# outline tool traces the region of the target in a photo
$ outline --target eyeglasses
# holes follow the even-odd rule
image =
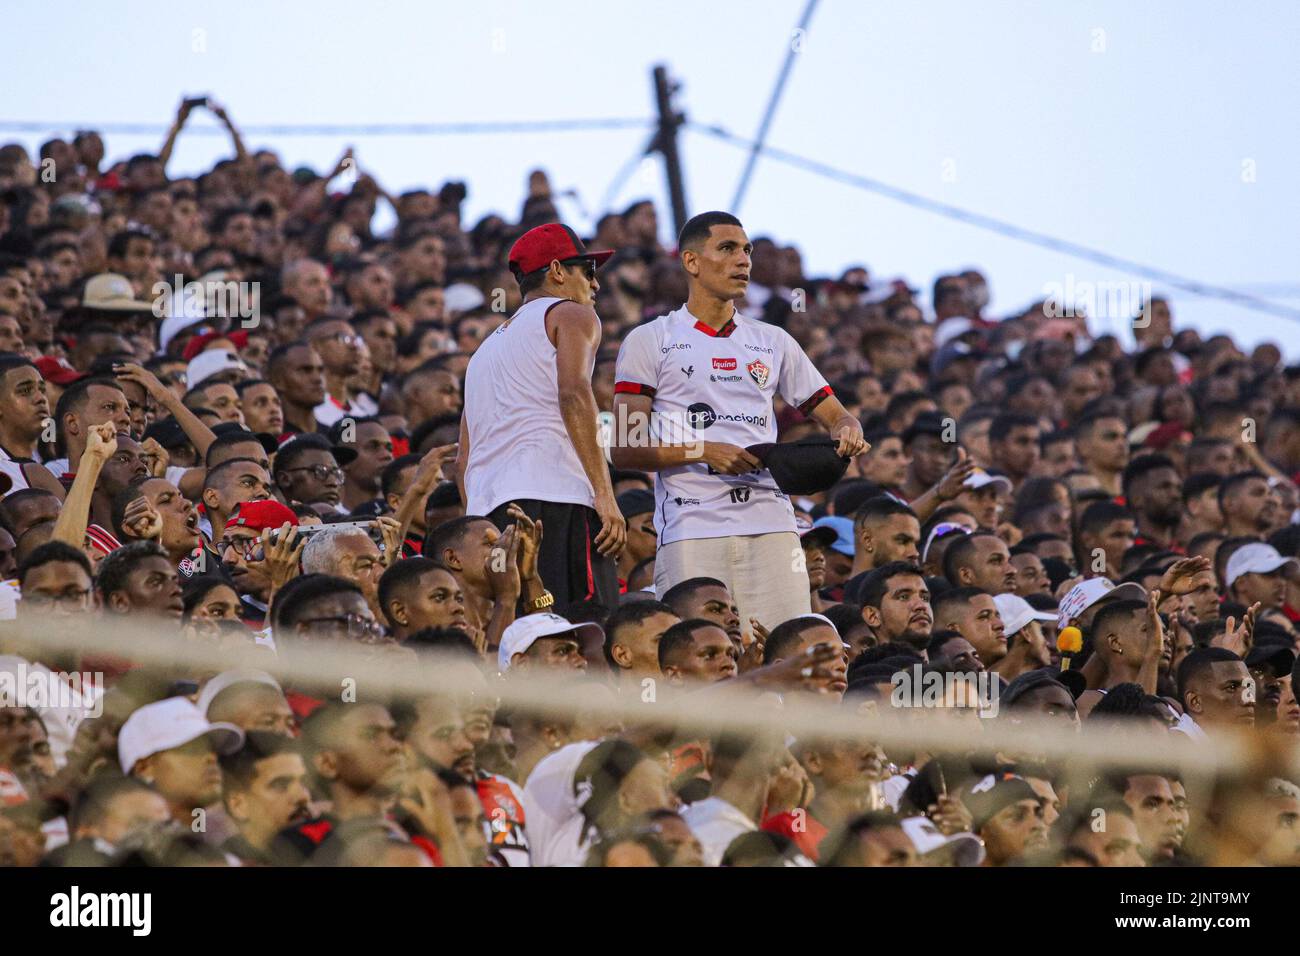
[[[218,555],[224,555],[227,550],[232,548],[248,561],[261,561],[264,556],[259,538],[242,538],[238,539],[222,538],[218,544]]]
[[[55,607],[65,610],[77,610],[81,609],[92,592],[87,589],[72,591],[66,591],[62,594],[54,595],[37,592],[30,592],[23,595],[23,603],[32,609],[41,609]]]
[[[595,281],[597,268],[593,259],[579,257],[571,259],[561,260],[561,265],[568,267],[579,267],[582,273],[588,281]]]
[[[374,620],[355,614],[300,620],[298,624],[313,627],[319,625],[330,625],[334,630],[342,631],[350,638],[368,642],[377,640],[385,635],[384,627]]]
[[[332,477],[341,484],[344,479],[344,471],[337,466],[319,464],[310,466],[302,466],[293,468],[283,469],[285,473],[300,471],[309,471],[317,481],[326,482]]]

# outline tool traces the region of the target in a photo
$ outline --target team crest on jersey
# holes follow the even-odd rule
[[[757,359],[746,365],[747,370],[760,388],[765,387],[769,378],[770,370],[768,366],[760,360]]]

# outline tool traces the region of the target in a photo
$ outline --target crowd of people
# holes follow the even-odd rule
[[[286,168],[272,149],[250,150],[220,104],[185,100],[159,152],[112,158],[93,130],[0,152],[0,865],[786,866],[1293,865],[1300,861],[1300,704],[1292,685],[1300,627],[1300,374],[1271,343],[1251,349],[1177,325],[1171,301],[1150,296],[1131,315],[1135,346],[1091,333],[1083,310],[1048,300],[994,316],[987,278],[974,268],[939,276],[925,292],[857,265],[832,278],[806,276],[800,253],[720,212],[696,215],[669,244],[650,200],[602,216],[586,240],[561,221],[546,173],[532,172],[520,216],[463,220],[464,183],[392,194],[349,150],[329,172]],[[813,706],[872,719],[950,720],[951,751],[856,736],[708,730],[636,714],[638,705],[710,699],[769,730]],[[1159,758],[1146,765],[1071,767],[1061,748],[993,753],[970,742],[981,726],[1042,726],[1076,736],[1119,734]],[[327,649],[400,670],[427,661],[457,676],[462,692],[417,694],[308,677],[293,665]],[[97,627],[127,621],[240,662],[227,670],[96,651]],[[168,168],[189,116],[206,109],[229,130],[233,155],[195,177]],[[1239,742],[1243,766],[1210,776],[1184,773],[1179,759],[1226,733]],[[540,675],[562,679],[567,710],[512,704],[510,689]],[[383,206],[396,225],[371,230]]]

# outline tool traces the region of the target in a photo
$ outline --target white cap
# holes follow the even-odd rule
[[[1300,562],[1293,558],[1283,557],[1273,546],[1263,543],[1251,543],[1238,548],[1228,560],[1225,571],[1225,583],[1229,588],[1241,576],[1248,573],[1269,574],[1285,568],[1293,575],[1300,573]]]
[[[1147,592],[1139,584],[1128,582],[1117,586],[1107,578],[1099,577],[1086,580],[1072,587],[1058,606],[1057,622],[1059,627],[1065,627],[1091,607],[1103,599],[1122,599],[1147,600]]]
[[[970,534],[969,528],[954,522],[938,522],[931,530],[925,541],[921,551],[921,560],[925,561],[931,546],[937,538],[959,533],[963,535]]]
[[[274,677],[264,671],[254,670],[231,670],[217,674],[205,683],[198,696],[196,706],[202,714],[206,716],[214,699],[225,690],[234,685],[244,683],[260,684],[274,688],[278,691],[283,690]]]
[[[119,732],[117,744],[120,764],[124,773],[129,775],[138,761],[158,753],[185,745],[205,735],[209,736],[215,750],[220,754],[227,754],[239,749],[244,742],[244,733],[239,727],[224,723],[211,724],[195,704],[183,697],[172,697],[140,707],[129,716]]]
[[[167,317],[163,319],[159,329],[160,349],[165,352],[173,339],[181,332],[193,326],[202,324],[208,321],[204,311],[203,303],[194,297],[182,296],[179,302],[173,297],[169,297],[170,308]]]
[[[994,595],[994,601],[1005,628],[1005,633],[1009,637],[1017,633],[1032,621],[1056,621],[1057,614],[1035,610],[1023,597],[1010,593]]]
[[[189,362],[186,372],[187,387],[193,389],[209,378],[229,370],[236,370],[247,374],[248,368],[233,352],[217,349],[209,349],[201,352]]]
[[[963,487],[977,490],[992,484],[1002,484],[1004,492],[1009,494],[1012,490],[1012,484],[1009,478],[999,475],[992,475],[982,469],[976,469],[963,483]]]
[[[595,651],[603,645],[604,633],[600,626],[593,623],[575,624],[558,615],[551,613],[538,613],[516,619],[503,633],[498,650],[498,668],[504,674],[510,667],[514,655],[526,652],[538,639],[569,633],[573,633],[583,646],[584,656]]]
[[[939,349],[961,336],[975,330],[975,325],[971,319],[963,316],[955,316],[944,320],[936,326],[934,334],[934,349]]]
[[[0,621],[6,621],[15,620],[17,616],[17,605],[22,596],[16,580],[5,580],[0,583]]]
[[[923,815],[903,818],[900,823],[904,832],[914,845],[919,856],[924,857],[950,847],[953,863],[959,867],[974,867],[983,864],[985,851],[982,841],[972,833],[960,832],[946,837],[931,820]]]
[[[448,314],[456,314],[466,312],[481,307],[486,301],[482,292],[476,287],[467,283],[459,282],[447,286],[444,290],[444,298],[445,308]]]

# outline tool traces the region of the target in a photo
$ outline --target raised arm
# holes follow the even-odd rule
[[[98,478],[105,463],[117,452],[117,440],[114,426],[111,422],[90,427],[88,432],[86,449],[77,467],[77,472],[53,529],[52,540],[60,541],[82,550],[89,520],[93,495]]]

